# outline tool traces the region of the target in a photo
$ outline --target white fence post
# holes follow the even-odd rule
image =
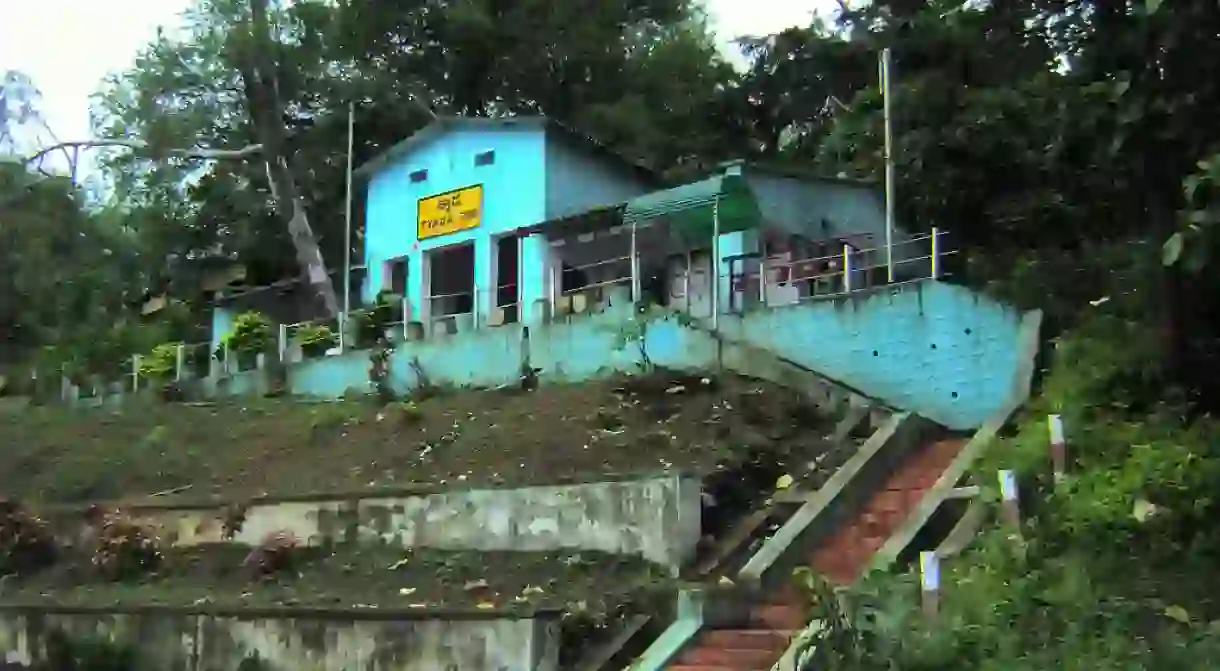
[[[139,373],[140,355],[136,354],[132,356],[132,392],[139,392]]]
[[[183,372],[185,361],[185,344],[179,342],[176,347],[175,376],[175,381],[180,382],[183,378]]]
[[[938,279],[940,275],[939,231],[935,226],[931,230],[931,279]]]

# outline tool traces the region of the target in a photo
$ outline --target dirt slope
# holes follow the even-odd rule
[[[0,497],[66,502],[139,498],[172,489],[177,498],[197,499],[348,492],[413,484],[502,486],[596,480],[609,476],[677,469],[707,472],[728,457],[756,447],[805,451],[828,431],[827,421],[789,390],[756,380],[659,375],[561,386],[546,386],[534,391],[466,391],[412,403],[375,404],[365,401],[322,403],[264,399],[197,407],[149,402],[116,410],[71,410],[60,407],[32,408],[0,415]]]

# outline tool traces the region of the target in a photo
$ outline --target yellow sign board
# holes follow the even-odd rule
[[[420,199],[417,203],[417,238],[421,240],[475,228],[481,225],[483,189],[483,185],[475,185]]]

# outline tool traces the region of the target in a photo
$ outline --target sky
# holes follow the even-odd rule
[[[139,49],[154,37],[158,26],[176,27],[179,13],[189,4],[189,0],[1,0],[4,21],[0,25],[0,72],[13,68],[29,75],[42,94],[47,123],[60,140],[89,138],[89,99],[108,73],[130,67]],[[836,6],[834,0],[705,0],[712,23],[724,46],[736,35],[765,34],[808,22],[814,10],[829,11]]]

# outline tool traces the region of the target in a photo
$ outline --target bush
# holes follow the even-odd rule
[[[230,352],[234,354],[243,365],[252,361],[258,354],[271,351],[275,341],[273,326],[270,320],[258,312],[251,311],[240,314],[235,320],[233,330],[224,340]],[[223,356],[223,346],[217,356]]]
[[[323,354],[328,350],[338,345],[338,337],[328,326],[321,324],[307,324],[298,329],[297,334],[302,350],[307,356],[315,356]]]
[[[174,378],[177,365],[178,350],[180,343],[173,342],[158,345],[140,359],[139,373],[142,378],[157,382],[167,382]]]
[[[27,510],[18,502],[7,499],[0,498],[0,575],[16,574],[21,575],[35,572],[50,565],[55,561],[58,550],[56,542],[45,522]]]
[[[95,539],[92,556],[92,564],[102,577],[111,581],[120,581],[138,578],[159,568],[163,560],[160,539],[147,527],[136,522],[120,511],[103,511],[95,506],[90,509],[89,520],[94,529]]]

